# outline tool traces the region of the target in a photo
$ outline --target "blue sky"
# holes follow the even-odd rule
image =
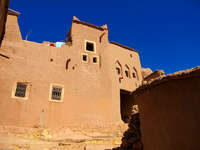
[[[139,51],[142,67],[149,67],[153,70],[160,69],[164,70],[166,74],[200,65],[200,0],[119,0],[68,0],[10,0],[10,8],[20,12],[19,23],[23,38],[31,31],[29,38],[30,41],[42,42],[43,41],[51,41],[53,42],[63,40],[71,25],[73,15],[76,16],[81,20],[97,25],[107,24],[109,29],[109,41],[115,41],[133,48]]]

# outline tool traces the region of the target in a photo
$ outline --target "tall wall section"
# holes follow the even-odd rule
[[[5,27],[7,16],[8,8],[9,4],[9,0],[0,0],[0,47],[4,36],[5,31]]]

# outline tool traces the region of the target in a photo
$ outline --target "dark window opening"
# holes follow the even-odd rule
[[[83,59],[82,57],[83,61],[87,61],[87,55],[83,55]]]
[[[136,78],[136,74],[134,73],[132,73],[133,78]]]
[[[121,71],[120,72],[120,68],[116,67],[117,74],[120,75]]]
[[[51,99],[54,100],[61,100],[62,92],[62,88],[57,87],[53,87],[52,90],[52,94]]]
[[[94,44],[90,42],[86,42],[86,50],[91,51],[93,52],[94,50]]]
[[[138,73],[135,67],[133,67],[133,68],[135,75],[136,79],[137,77],[137,80],[139,80]]]
[[[15,95],[17,97],[25,97],[26,96],[26,92],[27,84],[18,82],[17,85]]]
[[[93,63],[97,63],[97,57],[93,57]]]
[[[126,70],[125,73],[127,78],[128,76],[129,78],[129,71]]]
[[[72,59],[67,59],[65,69],[66,67],[66,71],[69,67],[69,63],[71,60]]]

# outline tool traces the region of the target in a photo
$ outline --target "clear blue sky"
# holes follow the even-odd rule
[[[139,51],[141,62],[143,67],[149,67],[153,70],[162,69],[168,74],[176,71],[194,67],[200,64],[200,0],[119,0],[42,0],[10,0],[10,8],[20,12],[19,21],[21,31],[24,39],[28,31],[32,30],[29,40],[38,42],[47,41],[54,41],[52,42],[63,40],[71,25],[73,15],[76,16],[81,20],[97,25],[107,24],[109,29],[109,41],[115,41],[133,48]]]

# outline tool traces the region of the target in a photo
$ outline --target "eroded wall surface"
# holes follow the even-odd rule
[[[142,137],[142,141],[144,145],[144,150],[195,150],[200,149],[200,145],[199,141],[200,137],[200,108],[199,110],[200,102],[200,69],[198,66],[197,68],[166,76],[159,80],[154,81],[148,85],[143,86],[136,90],[133,94],[135,97],[136,101],[135,103],[139,105],[141,128]]]

